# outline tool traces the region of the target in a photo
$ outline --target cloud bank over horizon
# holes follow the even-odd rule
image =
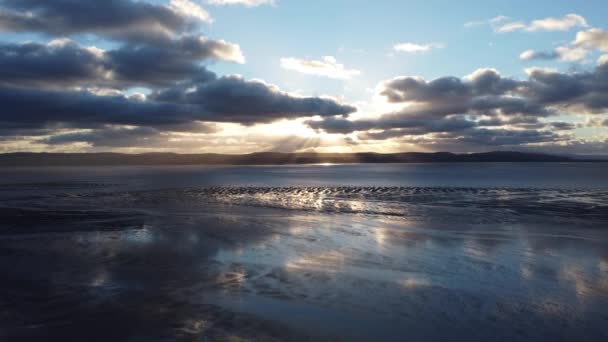
[[[272,42],[273,37],[237,41],[209,36],[223,33],[214,28],[220,21],[244,11],[243,16],[270,15],[290,5],[268,0],[194,1],[190,0],[142,1],[1,0],[0,9],[0,87],[0,152],[25,151],[158,151],[226,153],[264,151],[431,151],[471,152],[495,150],[514,150],[562,153],[608,153],[608,32],[576,12],[527,20],[498,16],[488,20],[465,22],[464,35],[477,26],[489,25],[495,42],[513,35],[535,35],[537,40],[554,31],[570,39],[554,41],[552,48],[533,46],[513,52],[511,64],[519,63],[522,76],[507,76],[495,68],[479,66],[466,76],[443,76],[439,70],[431,77],[411,76],[390,63],[436,63],[445,59],[445,74],[460,61],[449,54],[460,45],[445,39],[385,39],[384,54],[370,45],[325,47],[327,54],[306,53],[307,47]],[[264,49],[253,49],[268,44],[280,52],[266,55]],[[327,44],[322,35],[316,36],[322,46]],[[215,8],[223,10],[217,18],[212,14]]]

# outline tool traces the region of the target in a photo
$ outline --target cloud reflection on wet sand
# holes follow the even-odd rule
[[[0,337],[11,340],[86,338],[90,340],[163,339],[191,340],[203,336],[215,341],[236,338],[248,340],[298,340],[331,338],[401,340],[405,335],[415,340],[446,339],[489,340],[599,340],[608,333],[606,328],[608,236],[601,221],[579,217],[560,218],[549,225],[540,220],[543,210],[526,215],[499,208],[489,209],[492,221],[465,220],[479,212],[475,206],[458,206],[460,220],[452,220],[449,211],[441,219],[434,205],[410,205],[417,214],[414,218],[348,210],[340,212],[254,205],[237,205],[201,200],[200,191],[158,191],[93,194],[82,197],[57,197],[29,200],[45,221],[26,221],[19,229],[4,230],[0,237],[0,270],[5,276],[0,293]],[[102,221],[79,215],[71,217],[70,225],[57,230],[43,210],[64,207],[82,211],[89,204],[115,214],[111,220]],[[123,217],[139,217],[137,226],[125,225]],[[31,234],[24,234],[28,226],[38,226]],[[357,200],[357,205],[368,208],[366,201]],[[342,208],[347,204],[335,203],[333,207]],[[537,204],[523,203],[532,209]]]

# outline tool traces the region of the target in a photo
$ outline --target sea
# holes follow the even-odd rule
[[[608,341],[608,163],[470,163],[307,165],[279,166],[136,166],[0,168],[0,341]]]

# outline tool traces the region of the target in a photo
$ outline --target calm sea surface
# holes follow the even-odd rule
[[[457,187],[498,187],[577,188],[608,189],[608,163],[476,163],[450,164],[436,163],[432,164],[378,164],[334,165],[260,166],[161,166],[94,167],[84,167],[66,168],[61,167],[43,168],[0,168],[0,183],[31,182],[91,182],[112,183],[132,187],[150,187],[154,188],[194,186],[330,186],[404,186]]]
[[[364,341],[607,341],[608,333],[608,163],[478,163],[466,164],[317,165],[241,167],[169,166],[0,169],[0,340],[5,341],[183,341],[288,341],[317,340]]]

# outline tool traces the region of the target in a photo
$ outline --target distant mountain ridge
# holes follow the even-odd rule
[[[601,159],[595,160],[586,159],[584,160],[568,157],[535,153],[513,152],[495,152],[460,154],[445,152],[427,153],[415,152],[389,153],[385,154],[368,152],[362,153],[294,153],[264,152],[238,155],[206,153],[202,154],[152,153],[132,154],[110,153],[40,153],[21,152],[0,154],[0,167],[31,166],[90,166],[113,165],[270,165],[340,163],[415,163],[488,162],[568,162],[591,161],[606,161]]]

